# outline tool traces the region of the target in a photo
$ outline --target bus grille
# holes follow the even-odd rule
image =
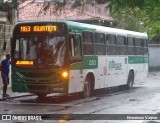
[[[37,86],[33,85],[27,85],[27,88],[30,90],[34,90],[32,91],[37,90],[35,91],[46,90],[47,88],[47,86],[43,85],[44,86],[35,85]]]
[[[30,77],[35,78],[40,77],[47,78],[52,76],[56,73],[52,72],[40,73],[35,73],[23,72],[19,72],[26,77]]]

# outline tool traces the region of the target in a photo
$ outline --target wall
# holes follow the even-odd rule
[[[160,44],[149,44],[149,71],[155,71],[160,70]]]
[[[2,60],[6,58],[6,54],[9,53],[10,53],[10,40],[12,32],[12,28],[14,28],[10,25],[2,24],[0,24],[0,64]],[[0,90],[2,88],[2,84],[1,73],[0,76]],[[3,47],[5,41],[6,45],[6,49],[4,51]]]

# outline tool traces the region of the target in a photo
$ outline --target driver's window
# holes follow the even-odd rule
[[[71,62],[77,62],[81,60],[82,53],[81,48],[81,36],[76,34],[77,35],[70,35],[70,50]]]
[[[14,54],[14,58],[19,58],[19,38],[18,40],[17,38],[16,43]]]

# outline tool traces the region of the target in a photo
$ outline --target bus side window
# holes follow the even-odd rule
[[[77,62],[81,61],[82,54],[81,47],[81,36],[77,34],[75,35],[70,35],[70,57],[71,63]]]
[[[142,43],[142,39],[138,38],[135,38],[135,42],[136,50],[136,55],[143,55],[143,50]]]
[[[84,31],[83,34],[83,54],[86,55],[94,55],[94,50],[93,37],[93,33],[88,31]]]
[[[126,38],[127,37],[118,35],[117,38],[117,43],[118,55],[126,55]]]
[[[94,40],[95,38],[94,42],[95,54],[96,55],[106,55],[106,47],[105,38],[105,34],[103,33],[96,33],[98,32],[94,33]]]
[[[107,55],[117,55],[117,51],[116,40],[116,35],[111,34],[107,34],[106,36],[107,48]]]
[[[148,46],[147,39],[143,39],[143,43],[144,41],[143,45],[144,51],[144,55],[148,55]]]
[[[128,44],[127,45],[127,54],[130,55],[135,55],[135,47],[134,38],[132,37],[127,37]]]

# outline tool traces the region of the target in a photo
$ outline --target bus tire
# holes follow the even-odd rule
[[[128,90],[132,88],[134,83],[134,75],[133,71],[130,71],[128,77],[126,88]]]
[[[91,96],[92,87],[91,83],[91,79],[92,80],[90,76],[87,76],[87,77],[84,83],[84,88],[82,93],[84,98],[87,98]]]

